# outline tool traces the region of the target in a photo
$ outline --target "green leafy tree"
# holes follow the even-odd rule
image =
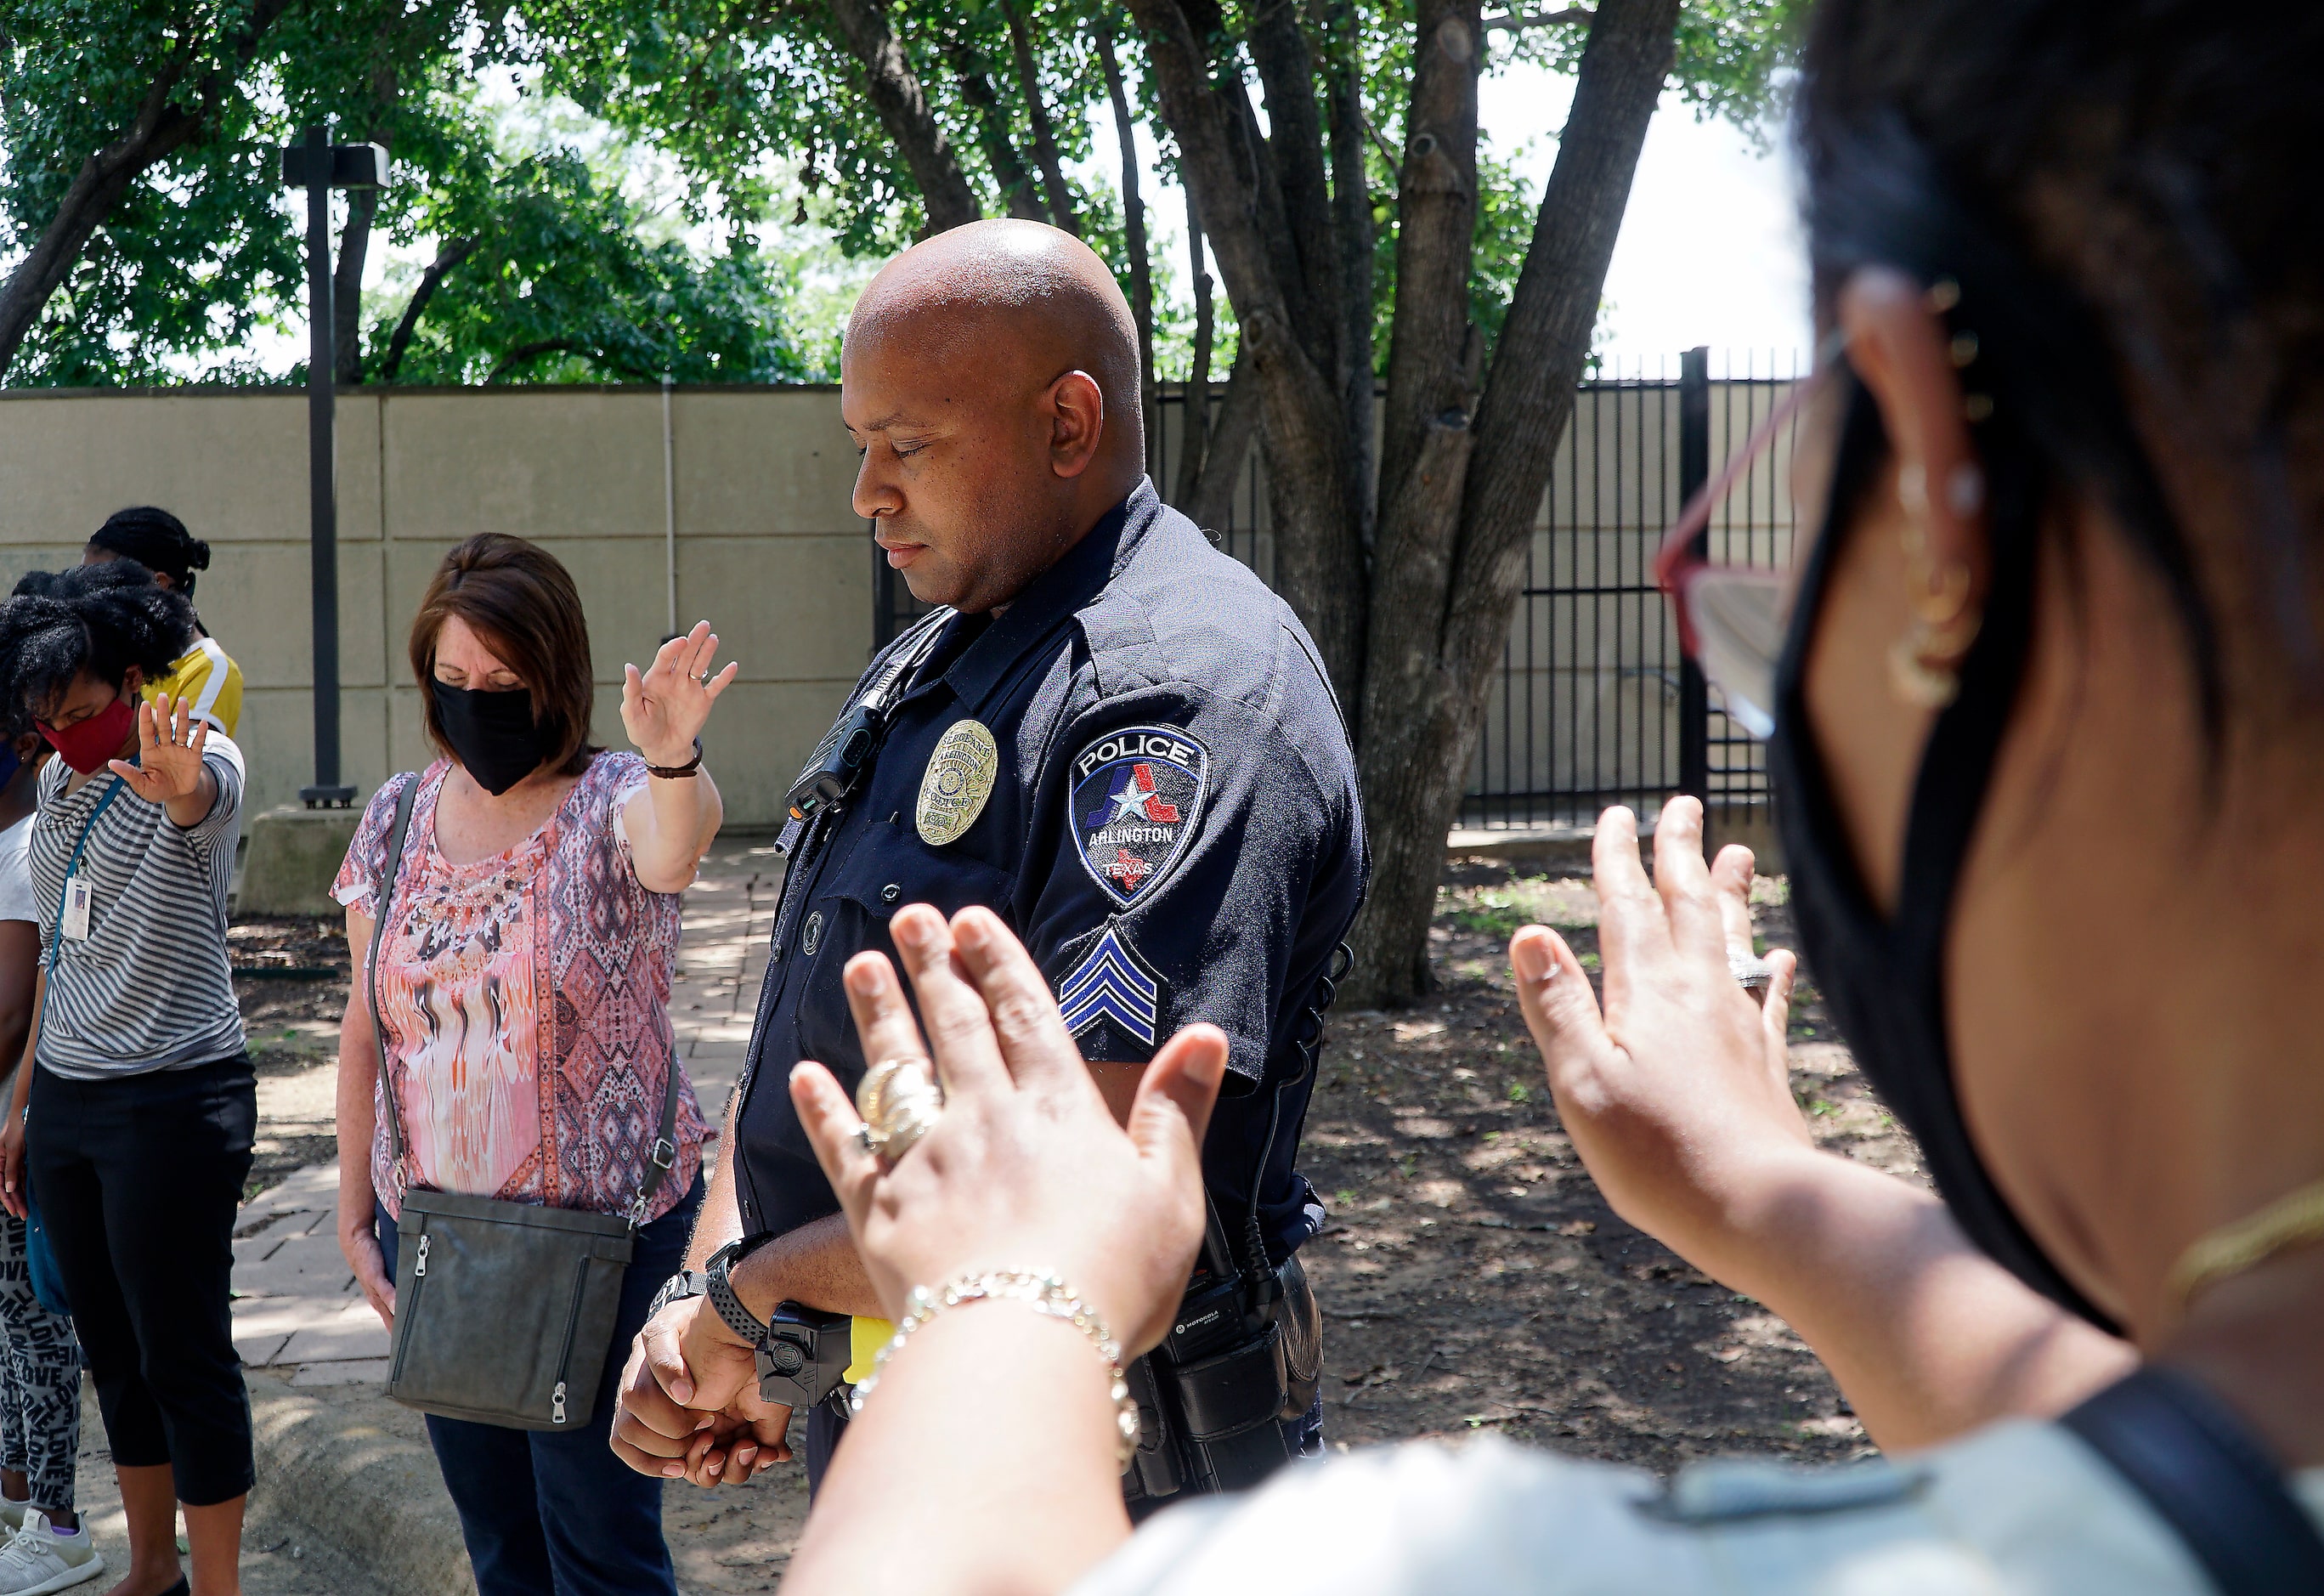
[[[91,380],[143,370],[155,360],[214,335],[247,336],[247,316],[230,308],[214,318],[209,285],[247,305],[290,262],[270,228],[255,225],[241,192],[259,173],[257,154],[244,147],[257,119],[247,88],[290,0],[234,0],[201,6],[136,0],[0,0],[0,148],[6,150],[4,245],[14,259],[0,286],[0,373],[39,328],[36,365],[56,380]],[[124,226],[93,258],[85,252],[99,229],[118,219]]]
[[[772,382],[809,374],[784,339],[782,321],[788,283],[777,264],[743,237],[703,261],[675,235],[654,239],[649,217],[577,153],[555,150],[515,163],[478,185],[442,193],[410,220],[435,235],[451,239],[452,265],[415,291],[396,324],[378,326],[374,342],[383,349],[382,380],[452,384],[512,381],[654,381],[666,374],[687,383]]]
[[[568,140],[512,144],[475,88],[480,70],[520,59],[530,40],[466,0],[0,0],[0,145],[8,158],[0,200],[0,371],[20,384],[269,380],[251,352],[255,334],[304,327],[303,202],[281,188],[275,149],[316,120],[390,149],[397,180],[385,193],[344,196],[336,260],[338,380],[623,380],[670,371],[689,380],[764,380],[800,371],[784,335],[787,272],[740,229],[708,245],[631,198]],[[361,289],[376,228],[407,247],[435,240],[434,257],[397,306],[366,322]]]

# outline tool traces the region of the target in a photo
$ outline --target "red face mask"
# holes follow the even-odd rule
[[[87,776],[97,772],[117,755],[134,724],[135,711],[134,697],[124,693],[104,710],[61,729],[36,720],[37,731],[75,772]]]

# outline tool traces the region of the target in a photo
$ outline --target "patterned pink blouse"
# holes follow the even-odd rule
[[[373,918],[395,804],[406,782],[420,780],[391,926],[378,927],[380,1007],[384,1028],[383,1088],[392,1082],[409,1139],[410,1179],[434,1189],[604,1213],[623,1212],[634,1199],[658,1123],[667,1070],[678,1069],[678,1161],[657,1192],[648,1217],[659,1217],[682,1201],[698,1173],[706,1125],[677,1055],[667,1007],[681,929],[680,896],[648,890],[638,881],[620,822],[621,806],[647,781],[643,761],[632,752],[598,753],[555,815],[532,836],[503,854],[454,866],[436,846],[436,807],[449,761],[392,779],[372,798],[333,890],[337,900]],[[392,1214],[400,1215],[383,1103],[372,1156],[374,1188]]]

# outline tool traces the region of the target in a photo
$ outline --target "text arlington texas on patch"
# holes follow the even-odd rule
[[[1099,885],[1120,905],[1129,908],[1170,871],[1194,834],[1198,810],[1206,789],[1208,753],[1201,741],[1176,728],[1138,726],[1110,733],[1089,743],[1074,759],[1068,793],[1070,828],[1084,864]]]

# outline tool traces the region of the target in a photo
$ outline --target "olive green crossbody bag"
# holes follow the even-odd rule
[[[387,1393],[402,1404],[438,1416],[528,1429],[563,1430],[588,1424],[613,1335],[624,1272],[650,1202],[676,1161],[677,1066],[669,1070],[659,1127],[635,1200],[626,1214],[608,1214],[429,1190],[408,1185],[406,1136],[386,1064],[386,1035],[375,992],[378,949],[386,934],[420,778],[401,793],[389,838],[374,927],[366,959],[367,994],[381,1053],[381,1074],[393,1169],[401,1204],[396,1299]]]

